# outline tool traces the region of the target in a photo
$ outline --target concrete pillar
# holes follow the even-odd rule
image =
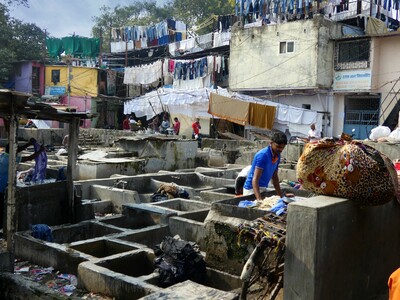
[[[73,181],[76,180],[76,165],[78,150],[78,146],[79,126],[80,118],[73,118],[69,128],[68,156],[67,175],[67,192],[69,200],[69,210],[71,223],[75,221],[75,209],[74,196]]]
[[[396,200],[381,206],[367,207],[356,206],[352,201],[334,197],[318,196],[290,204],[288,208],[285,265],[284,292],[284,299],[330,300],[345,299],[387,299],[387,282],[391,273],[400,266],[400,206]]]

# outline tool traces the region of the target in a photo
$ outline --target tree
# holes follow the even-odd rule
[[[23,60],[42,60],[45,54],[44,49],[44,42],[45,38],[43,30],[33,24],[24,23],[20,21],[10,17],[8,9],[5,5],[0,3],[0,82],[0,86],[4,86],[8,82],[13,69],[13,63]]]
[[[15,56],[13,52],[9,47],[10,40],[9,40],[12,35],[12,30],[9,24],[9,17],[7,8],[4,5],[0,4],[0,43],[3,47],[0,47],[0,87],[8,78],[10,68],[9,61],[15,59]]]
[[[0,4],[3,4],[7,6],[18,5],[16,6],[21,5],[28,7],[29,7],[28,0],[0,0]]]
[[[220,0],[205,0],[201,1],[181,0],[174,0],[173,7],[175,8],[174,15],[175,18],[182,21],[187,24],[189,28],[195,25],[204,24],[209,18],[213,16],[234,14],[235,0],[230,0],[226,1]],[[206,28],[209,32],[211,28]]]
[[[46,36],[44,31],[33,23],[24,23],[19,20],[11,19],[11,24],[14,33],[11,42],[11,47],[14,51],[17,60],[44,60],[46,51],[45,44],[45,40]]]

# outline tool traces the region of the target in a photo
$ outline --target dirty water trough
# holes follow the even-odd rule
[[[119,299],[238,299],[241,287],[240,273],[255,244],[238,246],[237,239],[238,226],[263,216],[267,211],[257,208],[238,207],[241,200],[254,200],[254,196],[246,197],[234,197],[234,180],[241,167],[211,169],[204,167],[179,171],[120,176],[113,178],[78,180],[74,184],[79,209],[79,222],[72,224],[51,225],[53,241],[46,241],[32,237],[32,230],[20,230],[15,235],[15,254],[17,258],[43,266],[50,266],[63,273],[74,274],[77,278],[77,286],[88,291]],[[372,242],[372,237],[381,234],[388,225],[395,230],[390,236],[400,236],[399,208],[392,202],[377,208],[357,208],[347,199],[319,196],[281,184],[285,192],[292,192],[300,201],[288,204],[284,292],[284,299],[352,299],[346,297],[350,289],[353,299],[370,299],[366,295],[375,295],[375,299],[387,299],[386,283],[389,271],[396,264],[400,265],[400,238],[392,238],[391,243],[383,237],[378,244]],[[160,282],[160,272],[155,268],[156,248],[166,236],[178,236],[183,240],[196,244],[206,264],[206,271],[200,280],[187,280],[165,288]],[[152,197],[161,185],[177,185],[186,192],[187,198],[178,197],[152,202]],[[293,180],[295,170],[289,168],[281,171],[280,179]],[[376,255],[387,258],[380,264],[365,264]],[[268,198],[274,195],[274,189],[270,189],[263,195]],[[372,276],[374,280],[365,285],[366,280]],[[369,247],[367,252],[361,250]]]

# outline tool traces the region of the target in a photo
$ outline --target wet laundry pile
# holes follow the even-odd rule
[[[255,201],[247,200],[243,200],[239,202],[238,206],[245,208],[254,208],[274,213],[279,216],[283,214],[287,213],[287,205],[292,202],[298,201],[303,198],[291,195],[290,197],[286,196],[282,197],[276,196],[267,197],[262,200],[253,200]]]
[[[275,195],[274,196],[266,197],[262,200],[261,201],[257,200],[252,201],[250,200],[243,200],[239,202],[238,206],[241,207],[255,208],[264,210],[268,210],[272,208],[278,201],[280,197]]]
[[[156,202],[175,198],[180,198],[189,199],[189,195],[187,191],[181,187],[176,184],[172,182],[172,183],[161,183],[157,191],[151,196],[151,200],[152,202]]]
[[[165,236],[160,244],[155,247],[154,252],[157,257],[154,262],[154,265],[159,274],[159,286],[164,287],[168,287],[176,283],[185,281],[189,279],[198,283],[201,283],[204,279],[206,275],[206,264],[201,253],[200,252],[197,244],[192,242],[184,241],[178,236],[173,237],[169,236]]]

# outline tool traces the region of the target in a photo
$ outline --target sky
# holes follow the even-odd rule
[[[114,8],[117,4],[124,6],[135,3],[133,0],[28,0],[29,8],[22,6],[13,6],[9,8],[11,16],[26,23],[34,23],[39,27],[46,30],[51,36],[59,38],[72,35],[73,34],[86,37],[91,37],[91,29],[94,24],[92,17],[100,15],[100,8],[104,5]]]

